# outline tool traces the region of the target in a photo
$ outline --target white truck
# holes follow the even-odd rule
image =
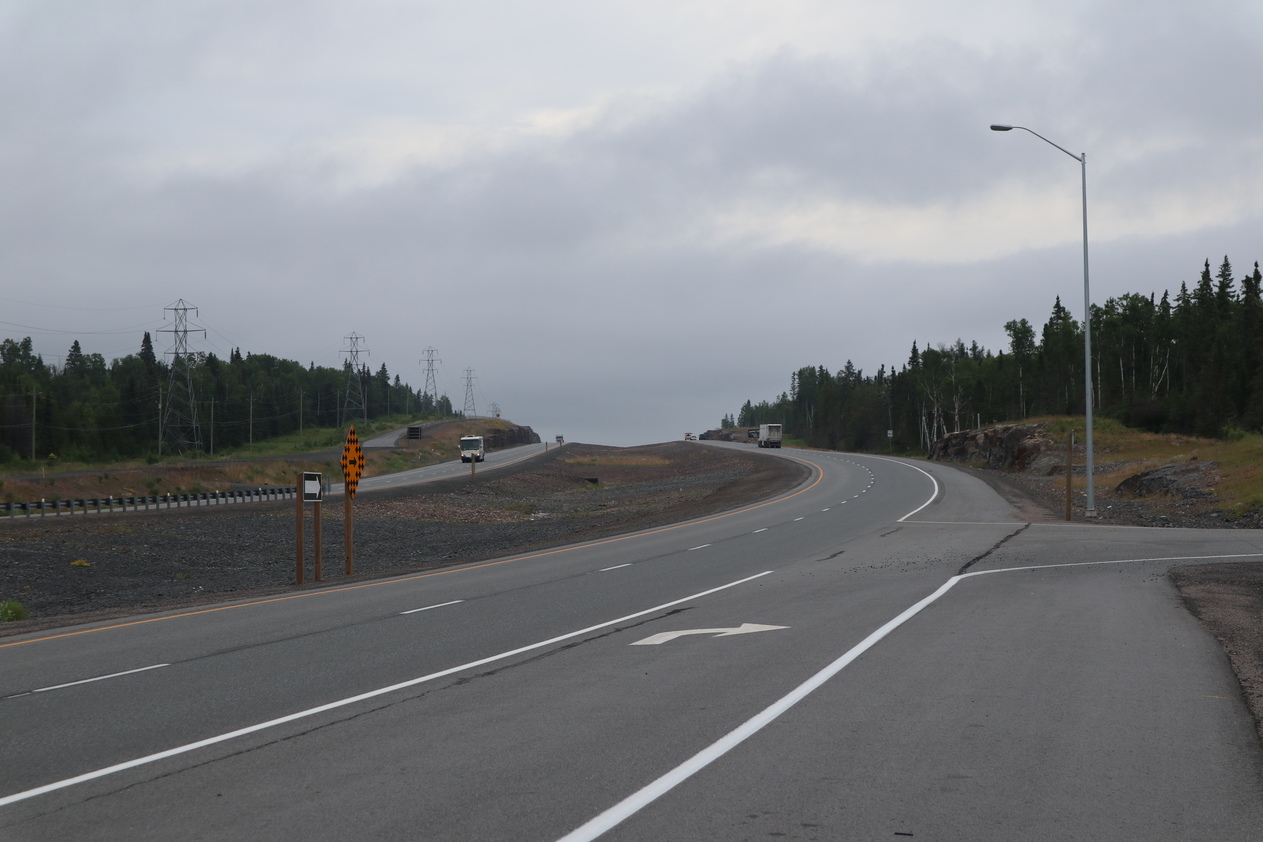
[[[758,446],[762,448],[780,448],[782,439],[782,424],[761,424],[759,427]]]
[[[470,435],[460,437],[459,445],[461,460],[464,463],[475,462],[483,462],[485,458],[484,440],[482,436]]]

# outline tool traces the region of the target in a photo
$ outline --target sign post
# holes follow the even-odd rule
[[[303,486],[303,473],[299,473],[296,485],[300,491],[296,496],[296,573],[295,580],[298,585],[304,584],[305,563],[304,552],[304,510],[305,496],[302,492]]]
[[[321,554],[322,545],[321,534],[321,505],[323,486],[320,473],[303,472],[298,475],[296,486],[298,490],[296,497],[297,506],[296,517],[296,584],[304,584],[305,572],[304,538],[305,524],[304,507],[307,502],[313,502],[315,507],[313,544],[315,581],[320,581],[322,577]]]
[[[352,503],[364,466],[364,456],[353,425],[348,430],[341,459],[344,481],[344,540],[345,572],[348,576],[353,574],[353,530]]]

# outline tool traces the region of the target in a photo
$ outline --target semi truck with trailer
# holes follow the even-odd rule
[[[761,424],[759,427],[758,446],[762,448],[780,448],[782,437],[782,424]]]

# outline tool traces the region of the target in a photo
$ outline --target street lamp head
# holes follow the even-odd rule
[[[989,128],[993,131],[1006,132],[1012,130],[1014,127],[1010,125],[998,124],[992,124]]]

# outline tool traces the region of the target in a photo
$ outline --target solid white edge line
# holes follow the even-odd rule
[[[447,602],[401,612],[400,615],[406,615],[426,611],[437,608],[463,603],[465,600],[455,600]]]
[[[918,602],[872,633],[857,645],[782,698],[708,747],[632,795],[560,838],[559,842],[589,842],[615,827],[758,732],[835,675],[890,633],[950,590],[963,577],[954,576],[932,594]]]
[[[170,666],[164,663],[102,676],[36,689],[29,692],[34,693],[46,692],[64,688],[108,679],[142,672],[159,668]]]
[[[973,571],[963,574],[962,578],[967,578],[998,573],[1032,571],[1054,570],[1084,566],[1096,566],[1126,564],[1145,562],[1206,561],[1263,557],[1263,552],[1204,556],[1160,557],[1152,558],[1140,558],[1085,562],[1075,562],[1058,564],[1005,568],[990,570]]]
[[[905,515],[896,522],[901,523],[926,508],[938,497],[940,490],[937,480],[928,472],[913,464],[886,457],[874,456],[870,456],[869,458],[892,462],[896,464],[911,468],[920,472],[930,479],[934,489],[933,493],[928,500],[919,507]]]
[[[0,807],[54,791],[213,745],[246,735],[363,701],[527,652],[716,593],[768,575],[773,571],[764,572],[618,618],[532,644],[388,686],[187,744],[0,798]]]

